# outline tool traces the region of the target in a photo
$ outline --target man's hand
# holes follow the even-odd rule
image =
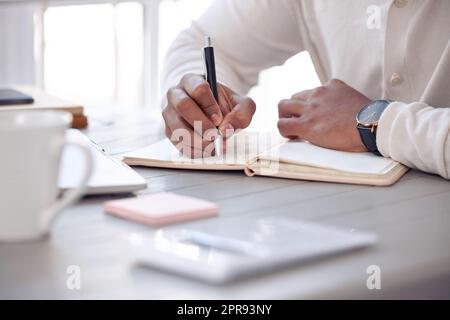
[[[345,151],[360,152],[367,151],[366,147],[362,144],[356,125],[356,116],[362,107],[370,102],[370,99],[363,95],[340,80],[333,79],[327,85],[310,90],[300,92],[293,95],[291,99],[283,100],[278,104],[279,112],[278,128],[282,136],[292,139],[302,139],[310,142],[315,145],[331,149]]]
[[[246,128],[250,123],[256,108],[255,104],[252,99],[239,95],[222,84],[218,83],[219,103],[217,103],[207,81],[202,76],[193,74],[188,74],[183,77],[178,85],[168,90],[167,95],[168,104],[164,109],[162,113],[165,123],[165,134],[180,151],[185,155],[192,157],[204,157],[211,156],[213,152],[213,142],[217,134],[216,126],[218,127],[224,137],[230,136],[235,130]]]

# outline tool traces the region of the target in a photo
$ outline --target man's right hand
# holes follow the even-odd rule
[[[217,103],[207,81],[202,76],[194,74],[188,74],[183,77],[178,85],[168,90],[167,95],[167,104],[162,113],[165,123],[165,134],[182,153],[193,158],[212,156],[214,152],[213,143],[216,136],[218,127],[224,137],[228,137],[233,134],[235,130],[246,128],[250,123],[257,107],[251,98],[242,96],[234,92],[223,84],[218,83],[219,102]]]

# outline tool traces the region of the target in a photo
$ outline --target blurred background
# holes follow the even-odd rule
[[[153,0],[119,1],[97,0],[20,0],[10,1],[0,0],[0,87],[15,84],[32,84],[45,89],[52,94],[84,104],[88,113],[95,110],[120,110],[124,108],[147,108],[156,115],[160,112],[159,100],[162,93],[159,89],[161,67],[167,49],[178,33],[189,26],[214,0]],[[251,90],[250,95],[257,102],[258,108],[252,125],[253,129],[276,129],[277,105],[279,100],[290,97],[293,93],[320,85],[308,53],[299,53],[282,65],[261,72],[259,85]]]

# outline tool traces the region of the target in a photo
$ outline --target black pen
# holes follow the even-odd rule
[[[214,50],[212,46],[211,39],[210,37],[206,37],[206,44],[203,50],[204,63],[205,67],[205,76],[208,83],[210,87],[214,97],[217,103],[219,102],[219,98],[217,84],[215,63]],[[216,157],[222,157],[222,144],[223,140],[221,135],[220,130],[217,130],[218,135],[216,137],[214,142],[215,148]]]

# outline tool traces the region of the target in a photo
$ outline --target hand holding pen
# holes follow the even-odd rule
[[[223,139],[236,130],[246,128],[250,123],[256,108],[255,104],[252,99],[238,94],[219,82],[216,86],[217,90],[217,98],[210,84],[201,74],[186,74],[175,87],[168,90],[167,95],[167,104],[162,113],[165,123],[165,134],[182,153],[193,158],[208,157],[214,155],[215,148],[211,146],[217,138],[219,129]],[[186,139],[186,136],[180,137],[178,128],[189,133],[190,139]],[[201,122],[201,128],[194,126],[194,122]]]

